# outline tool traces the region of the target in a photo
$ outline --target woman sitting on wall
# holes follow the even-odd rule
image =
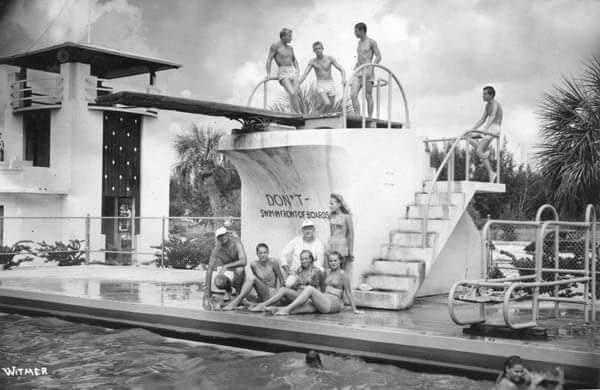
[[[306,286],[294,301],[287,306],[279,308],[274,308],[274,315],[284,315],[305,313],[309,312],[330,313],[336,313],[341,311],[344,307],[344,295],[346,296],[355,314],[363,314],[362,311],[357,310],[353,299],[349,280],[347,276],[341,268],[341,255],[335,251],[328,254],[328,261],[329,269],[327,272],[325,280],[325,293],[311,286]]]

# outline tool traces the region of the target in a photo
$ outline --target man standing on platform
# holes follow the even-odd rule
[[[247,260],[243,246],[241,242],[238,238],[232,237],[231,233],[223,226],[215,231],[215,237],[217,242],[211,253],[207,270],[205,282],[206,287],[205,296],[210,298],[214,288],[225,290],[225,295],[224,300],[229,300],[231,297],[231,286],[233,286],[238,294],[241,290],[245,277],[245,268]],[[229,282],[222,282],[232,280]]]
[[[484,124],[483,131],[491,134],[485,135],[481,141],[477,142],[470,138],[470,144],[474,147],[477,154],[482,161],[482,163],[488,172],[490,184],[495,182],[497,175],[493,170],[489,161],[490,150],[489,149],[490,144],[494,139],[499,137],[503,118],[503,111],[499,102],[495,100],[495,89],[491,86],[485,86],[483,90],[482,98],[486,103],[482,117],[473,126],[472,130],[477,130]]]
[[[356,114],[360,115],[361,110],[358,97],[361,88],[365,88],[369,117],[372,117],[373,109],[373,102],[372,91],[375,80],[374,67],[366,67],[357,74],[351,82],[351,96],[353,108]],[[372,63],[379,64],[382,58],[376,41],[367,36],[367,28],[366,24],[361,22],[355,25],[355,36],[359,39],[357,51],[357,61],[355,69],[364,64]],[[364,74],[366,77],[366,85],[362,86]]]
[[[271,65],[273,58],[278,66],[278,71],[277,75],[279,82],[288,93],[291,107],[293,111],[300,113],[301,111],[298,93],[298,83],[299,65],[294,53],[293,49],[289,44],[292,40],[292,30],[283,27],[280,33],[280,40],[271,45],[266,62],[267,79],[271,73]]]
[[[324,48],[322,42],[318,41],[313,43],[313,50],[316,56],[315,58],[310,61],[305,70],[297,85],[301,85],[308,75],[311,69],[314,69],[317,82],[317,91],[321,100],[321,101],[317,109],[321,114],[323,113],[330,112],[335,102],[336,91],[331,72],[332,65],[341,72],[343,88],[345,85],[345,71],[333,57],[323,54]]]
[[[302,234],[292,239],[281,252],[281,259],[282,266],[288,276],[293,273],[301,266],[300,255],[303,250],[309,250],[312,254],[314,258],[314,265],[322,270],[323,270],[324,260],[324,245],[315,235],[315,228],[314,223],[310,220],[306,220],[302,223],[301,228]]]

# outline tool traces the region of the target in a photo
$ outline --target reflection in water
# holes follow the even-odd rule
[[[200,343],[174,341],[141,329],[117,330],[68,322],[54,318],[31,318],[18,315],[0,315],[0,367],[47,368],[48,376],[32,376],[10,377],[0,372],[0,388],[66,388],[215,389],[331,389],[336,388],[389,389],[479,389],[492,387],[490,382],[476,381],[456,376],[416,373],[388,365],[368,364],[359,359],[322,354],[324,369],[307,368],[303,353],[285,353],[263,356],[244,350],[220,348]]]

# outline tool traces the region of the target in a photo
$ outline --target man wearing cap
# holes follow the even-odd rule
[[[322,270],[323,270],[324,260],[324,245],[315,235],[315,227],[313,221],[309,220],[305,220],[301,226],[301,235],[297,236],[290,241],[281,252],[281,258],[282,266],[288,275],[300,268],[300,253],[304,250],[308,250],[314,255],[314,265]]]
[[[245,279],[245,268],[247,260],[243,246],[241,242],[238,238],[232,237],[231,233],[224,226],[215,231],[215,235],[217,242],[211,253],[206,276],[206,296],[210,297],[215,287],[220,288],[225,287],[225,300],[229,300],[231,295],[231,286],[214,286],[214,279],[223,279],[222,275],[232,279],[231,285],[235,288],[236,292],[240,291]],[[217,271],[216,275],[212,275],[214,271]]]

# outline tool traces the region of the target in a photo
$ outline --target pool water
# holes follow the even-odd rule
[[[391,389],[489,389],[494,385],[487,381],[478,381],[457,376],[419,373],[388,365],[368,363],[356,358],[322,354],[323,368],[319,369],[306,367],[303,354],[292,352],[272,354],[170,339],[142,329],[118,330],[69,322],[50,317],[30,317],[0,313],[0,389],[68,389],[72,388],[85,389]],[[31,375],[9,376],[5,370],[12,367],[45,369],[47,375]]]

